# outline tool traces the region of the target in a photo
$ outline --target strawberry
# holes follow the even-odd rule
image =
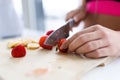
[[[13,48],[11,53],[12,57],[17,58],[24,57],[26,54],[26,50],[24,46],[22,45],[18,45]]]
[[[49,36],[50,34],[54,32],[54,30],[50,30],[45,34]]]
[[[62,44],[67,40],[65,39],[61,39],[58,43],[58,47],[59,51],[63,53],[67,53],[67,50],[69,49],[62,49],[60,48]]]
[[[46,35],[47,36],[42,36],[39,41],[39,45],[43,48],[46,49],[51,50],[53,46],[45,45],[44,43],[46,39],[48,36]]]

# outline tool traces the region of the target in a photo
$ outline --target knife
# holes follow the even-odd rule
[[[49,35],[47,39],[46,39],[44,43],[45,45],[54,46],[58,43],[61,39],[69,37],[69,31],[73,29],[71,28],[75,25],[75,21],[73,19],[69,19],[64,25],[56,30],[51,34]]]

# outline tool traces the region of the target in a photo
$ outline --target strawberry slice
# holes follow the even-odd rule
[[[58,47],[59,51],[63,53],[67,53],[67,50],[69,49],[62,49],[60,48],[62,44],[67,40],[65,39],[61,39],[58,43]]]
[[[42,36],[39,41],[39,45],[43,48],[45,49],[52,50],[53,46],[45,45],[44,43],[46,39],[48,36],[46,35],[47,36]]]
[[[12,57],[17,58],[24,57],[26,54],[26,50],[24,46],[22,45],[18,45],[13,48],[11,53]]]
[[[54,30],[50,30],[45,34],[49,36],[50,34],[54,32]]]

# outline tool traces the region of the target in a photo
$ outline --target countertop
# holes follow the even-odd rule
[[[98,67],[90,71],[86,74],[84,76],[82,79],[83,80],[120,80],[119,73],[120,75],[120,60],[118,57],[118,59],[107,65],[102,67]],[[29,36],[33,37],[36,36],[40,36],[44,34],[44,32],[38,32],[34,31],[30,30],[32,31],[28,30],[26,30],[24,31],[24,35],[22,36],[26,37],[24,36]]]
[[[120,59],[118,59],[113,62],[103,67],[99,67],[93,70],[92,70],[85,75],[82,80],[120,80],[120,75],[119,77],[120,71]]]

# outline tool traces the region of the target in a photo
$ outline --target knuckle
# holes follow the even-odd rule
[[[94,27],[98,30],[98,29],[102,29],[102,26],[98,24],[97,23]]]
[[[84,43],[86,40],[85,36],[79,36],[79,41],[82,43]]]
[[[67,44],[71,42],[71,39],[67,39],[64,43],[65,44]]]
[[[103,38],[108,38],[108,36],[107,31],[106,31],[103,29],[99,29],[100,33],[101,34]]]
[[[95,56],[98,57],[100,57],[100,51],[98,50],[95,51]]]
[[[77,36],[75,37],[80,36],[80,33],[78,32],[73,36]]]
[[[95,51],[96,54],[100,54],[101,52],[99,49]]]
[[[102,33],[103,38],[107,40],[109,42],[110,42],[109,37],[109,35],[105,32]]]
[[[69,51],[74,51],[74,45],[72,44],[71,43],[68,47]]]
[[[93,50],[94,45],[93,42],[89,42],[87,45],[87,49],[89,50]]]
[[[88,48],[92,51],[95,50],[99,48],[100,43],[96,41],[92,42],[91,41],[91,46]]]
[[[100,31],[103,37],[107,37],[107,35],[105,31],[101,30]]]
[[[112,44],[110,40],[107,38],[105,39],[105,43],[109,46]]]

